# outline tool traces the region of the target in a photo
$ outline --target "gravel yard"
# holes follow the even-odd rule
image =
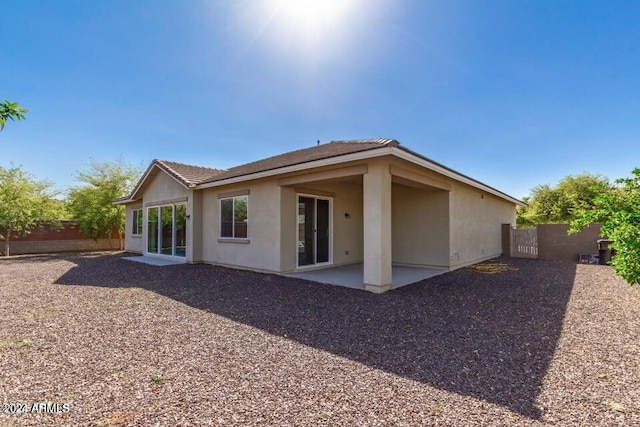
[[[0,260],[0,402],[0,426],[251,425],[640,425],[640,287],[632,288],[616,277],[610,267],[547,261],[500,259],[518,269],[491,275],[463,269],[380,295],[293,279],[205,265],[150,266],[121,259],[122,254],[100,254],[17,257]],[[59,403],[59,413],[11,413],[39,402]]]

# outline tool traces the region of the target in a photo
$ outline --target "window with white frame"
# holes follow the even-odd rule
[[[230,197],[220,199],[220,237],[225,238],[231,238],[246,239],[248,236],[247,228],[248,222],[248,196],[244,195],[242,196]]]
[[[143,210],[141,209],[134,209],[133,212],[132,235],[142,235],[143,231]]]

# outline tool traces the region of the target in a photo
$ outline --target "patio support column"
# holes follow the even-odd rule
[[[189,263],[196,263],[201,261],[202,257],[202,192],[192,190],[187,203],[187,215],[188,215],[186,227],[187,248],[186,257],[186,261]]]
[[[365,290],[376,293],[381,293],[391,289],[392,273],[391,197],[392,183],[388,163],[380,161],[370,163],[367,173],[363,175],[363,196],[364,278]]]

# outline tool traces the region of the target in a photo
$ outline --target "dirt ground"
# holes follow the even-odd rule
[[[151,266],[121,259],[122,253],[14,257],[0,260],[0,426],[45,425],[91,426],[345,425],[387,426],[392,425],[640,425],[640,287],[632,287],[617,278],[610,267],[550,261],[499,259],[514,268],[494,275],[463,269],[380,295],[288,278],[206,265]]]

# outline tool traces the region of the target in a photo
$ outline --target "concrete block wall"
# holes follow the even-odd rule
[[[99,251],[104,250],[119,250],[119,239],[111,239],[111,245],[109,239],[100,239],[97,241],[85,238],[86,239],[66,240],[50,240],[20,241],[10,242],[10,255],[37,254],[47,253],[70,252]]]
[[[598,250],[597,241],[601,238],[600,233],[601,225],[597,223],[593,223],[584,230],[578,233],[570,235],[567,234],[569,228],[569,224],[541,224],[536,227],[537,231],[538,259],[549,260],[562,260],[579,262],[579,254],[597,254]],[[511,224],[502,224],[502,255],[510,256],[511,232]]]
[[[579,261],[579,254],[598,254],[597,240],[600,239],[600,224],[592,224],[580,233],[567,235],[569,225],[565,224],[541,224],[537,226],[538,238],[538,259],[551,260],[556,260]]]
[[[77,223],[73,221],[61,221],[60,227],[53,227],[47,224],[35,227],[30,233],[22,236],[18,236],[12,233],[9,244],[11,256],[12,255],[64,252],[85,251],[118,250],[120,243],[118,233],[116,229],[112,230],[110,241],[107,234],[104,238],[94,241],[81,232]],[[0,243],[0,254],[3,254],[4,248],[4,239]]]

